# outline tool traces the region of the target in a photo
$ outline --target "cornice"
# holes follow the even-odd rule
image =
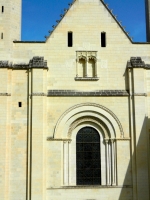
[[[35,56],[37,57],[33,57],[29,62],[30,63],[17,63],[17,64],[7,61],[2,61],[1,59],[0,64],[0,68],[6,68],[15,70],[16,69],[30,69],[35,68],[40,69],[38,68],[48,69],[47,62],[48,61],[44,60],[44,57],[43,57]]]
[[[141,68],[149,70],[150,68],[150,64],[145,64],[145,62],[141,60],[143,59],[140,57],[132,57],[131,56],[130,61],[127,62],[127,68],[131,69],[134,68]]]
[[[70,90],[48,90],[48,92],[47,96],[129,96],[129,95],[128,91],[124,90],[100,90],[90,91],[86,91]]]
[[[9,93],[0,93],[0,96],[11,96],[11,94]]]

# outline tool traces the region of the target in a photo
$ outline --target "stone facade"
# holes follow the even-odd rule
[[[0,29],[3,34],[0,50],[0,73],[1,77],[0,92],[0,143],[1,158],[0,163],[0,199],[11,200],[86,200],[150,200],[150,181],[149,175],[150,171],[149,147],[150,143],[150,70],[150,43],[141,43],[133,42],[115,17],[102,0],[75,0],[65,12],[58,24],[44,42],[20,42],[21,0],[0,0],[4,10],[1,14]],[[76,139],[80,130],[90,126],[97,132],[100,138],[100,164],[101,184],[77,184],[78,173]],[[73,40],[72,47],[68,47],[67,34],[72,32]],[[101,33],[105,33],[106,41],[106,47],[101,47]]]

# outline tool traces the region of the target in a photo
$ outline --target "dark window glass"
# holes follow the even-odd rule
[[[19,102],[18,105],[20,107],[22,107],[22,102]]]
[[[77,178],[77,185],[100,185],[101,183],[101,169],[100,150],[100,138],[99,134],[94,128],[90,127],[85,127],[81,129],[80,129],[76,137],[76,166],[77,174],[76,172]]]
[[[4,11],[4,6],[2,6],[2,14]]]
[[[107,33],[103,32],[101,34],[101,47],[106,47],[106,34]]]
[[[3,39],[3,33],[1,33],[1,39]]]
[[[72,32],[68,32],[68,47],[72,47],[73,45],[73,33]]]

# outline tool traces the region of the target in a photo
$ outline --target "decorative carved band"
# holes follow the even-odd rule
[[[0,93],[0,96],[11,96],[11,94],[9,93]]]
[[[85,91],[67,90],[48,90],[48,96],[127,96],[129,95],[127,91],[123,90],[103,90],[89,91],[85,92]]]
[[[17,69],[24,69],[39,68],[43,68],[48,69],[47,65],[47,61],[44,60],[44,57],[32,57],[34,58],[30,60],[29,63],[23,63],[13,64],[12,62],[6,61],[0,61],[0,68],[4,68]]]

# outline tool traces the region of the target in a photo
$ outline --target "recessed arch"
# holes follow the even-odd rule
[[[69,138],[69,134],[68,134],[72,124],[80,118],[84,118],[88,116],[93,117],[91,118],[96,118],[98,123],[99,123],[98,120],[99,119],[103,122],[110,132],[110,138],[117,138],[115,137],[121,138],[119,137],[123,138],[124,136],[123,129],[121,124],[119,120],[113,112],[107,108],[101,105],[93,103],[81,103],[83,104],[78,104],[72,107],[67,110],[62,115],[59,119],[54,130],[54,137],[57,138]]]

